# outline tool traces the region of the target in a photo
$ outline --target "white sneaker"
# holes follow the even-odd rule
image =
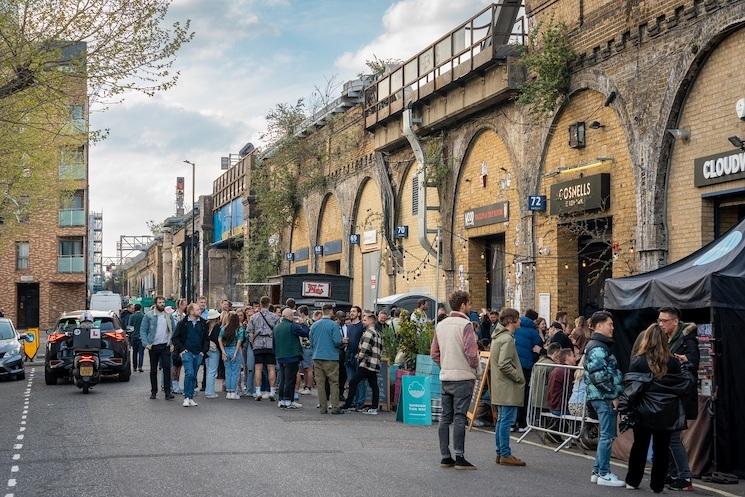
[[[590,481],[592,483],[597,484],[598,478],[598,474],[594,472],[593,472],[591,476]]]
[[[225,396],[226,399],[231,400],[233,399],[233,396],[232,392],[227,392]]]
[[[191,405],[189,401],[189,399],[185,398],[183,401],[182,406],[185,407],[190,407]]]
[[[624,480],[619,479],[614,473],[609,473],[605,475],[598,475],[597,484],[601,486],[618,487],[623,487],[626,485]]]
[[[362,412],[363,414],[370,415],[378,415],[378,411],[377,409],[369,408],[371,409],[363,410]]]
[[[298,402],[292,402],[286,406],[289,409],[298,409],[303,407],[303,404],[302,404]]]
[[[189,406],[194,407],[194,406],[198,406],[198,402],[197,404],[193,399],[188,399],[189,401]]]
[[[631,485],[627,484],[625,486],[626,489],[638,490],[639,487],[635,487]]]
[[[307,395],[311,394],[311,390],[309,388],[305,387],[304,388],[300,390],[300,394],[303,395]]]
[[[261,398],[264,400],[270,399],[269,393],[265,392],[262,392],[261,394]],[[271,399],[274,400],[276,399]]]

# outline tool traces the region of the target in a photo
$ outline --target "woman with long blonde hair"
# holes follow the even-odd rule
[[[629,371],[624,378],[625,389],[619,400],[619,411],[625,418],[625,423],[633,428],[634,440],[630,455],[627,475],[625,479],[627,488],[638,488],[642,480],[650,438],[652,439],[654,458],[652,467],[650,488],[657,494],[663,491],[668,468],[671,432],[685,429],[686,423],[682,400],[693,379],[689,372],[681,370],[681,364],[670,352],[666,335],[657,324],[653,324],[644,331],[636,349],[632,353]]]

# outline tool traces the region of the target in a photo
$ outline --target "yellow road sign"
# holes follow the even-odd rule
[[[22,341],[24,352],[26,356],[28,361],[33,361],[38,351],[40,344],[40,337],[38,328],[30,328],[26,330],[20,330],[20,332],[25,334],[33,338],[30,342],[26,340]]]

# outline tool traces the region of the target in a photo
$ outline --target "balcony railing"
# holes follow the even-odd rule
[[[84,265],[85,259],[83,255],[78,256],[58,256],[58,273],[84,273]]]
[[[86,169],[84,163],[60,163],[59,170],[59,178],[65,180],[82,180],[86,179]]]
[[[58,223],[60,227],[80,226],[85,226],[86,217],[84,209],[60,209],[58,219],[59,217],[59,223]]]
[[[404,106],[442,90],[453,83],[462,80],[494,59],[498,54],[498,48],[510,44],[524,45],[527,37],[524,17],[517,18],[522,3],[518,0],[505,0],[498,4],[492,4],[452,31],[380,79],[366,90],[365,99],[366,126],[370,126],[402,110]]]

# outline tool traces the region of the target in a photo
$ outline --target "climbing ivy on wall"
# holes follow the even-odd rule
[[[530,34],[528,44],[523,53],[521,58],[526,67],[528,74],[528,78],[522,87],[517,103],[527,107],[529,112],[537,118],[551,114],[558,108],[569,89],[571,72],[571,65],[576,58],[576,54],[572,49],[569,41],[566,24],[556,23],[552,19],[546,22],[539,22]]]

